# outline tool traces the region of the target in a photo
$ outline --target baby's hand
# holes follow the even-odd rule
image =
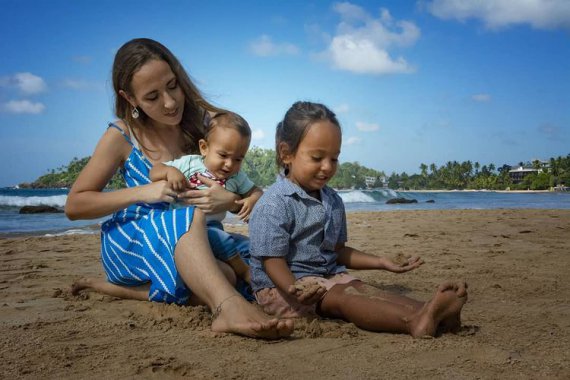
[[[188,181],[182,172],[176,168],[172,167],[169,167],[166,173],[166,179],[171,188],[176,191],[180,192],[188,188]]]
[[[240,210],[237,215],[239,219],[241,219],[243,222],[248,223],[250,215],[256,202],[254,201],[249,197],[246,198],[238,200],[235,201],[236,204],[242,205],[241,209]]]
[[[317,303],[323,297],[326,292],[326,288],[319,284],[315,282],[311,283],[303,284],[298,284],[290,285],[288,289],[288,293],[297,299],[298,302],[305,305],[309,305]]]

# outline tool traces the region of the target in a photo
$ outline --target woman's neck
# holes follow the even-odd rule
[[[182,141],[184,141],[181,130],[179,126],[166,126],[150,126],[146,128],[138,128],[136,132],[143,152],[153,164],[159,162],[163,162],[170,161],[179,157],[184,154]]]

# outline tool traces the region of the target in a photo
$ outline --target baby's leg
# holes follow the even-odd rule
[[[228,259],[226,262],[234,271],[237,276],[241,278],[249,284],[251,284],[251,281],[249,267],[242,259],[238,253],[236,255]]]
[[[103,279],[87,278],[81,278],[73,283],[71,287],[71,292],[74,296],[78,294],[83,290],[90,290],[107,295],[123,299],[144,300],[148,300],[150,284],[130,287],[113,284]]]

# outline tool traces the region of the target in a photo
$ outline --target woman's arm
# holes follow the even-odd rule
[[[337,256],[337,263],[345,266],[350,269],[378,269],[385,270],[396,273],[403,273],[415,269],[424,263],[424,261],[418,257],[412,257],[408,259],[407,263],[401,264],[394,263],[390,258],[375,256],[347,246],[340,244],[336,248]]]
[[[83,219],[92,219],[105,216],[138,202],[152,203],[162,201],[172,202],[172,196],[176,194],[168,186],[167,181],[160,181],[147,185],[107,192],[102,191],[120,166],[127,158],[132,148],[118,131],[112,128],[107,130],[99,141],[91,158],[79,175],[68,195],[65,207],[65,213],[70,220]]]

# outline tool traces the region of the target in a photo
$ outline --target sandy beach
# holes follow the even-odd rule
[[[570,379],[570,283],[570,210],[448,210],[351,213],[349,217],[350,245],[371,253],[394,256],[419,253],[427,263],[417,270],[406,274],[395,274],[377,271],[352,271],[353,275],[380,287],[426,300],[442,280],[465,279],[469,285],[469,300],[463,311],[463,326],[458,335],[446,334],[434,339],[414,339],[405,335],[372,333],[357,329],[354,325],[336,320],[297,321],[294,336],[278,341],[262,341],[230,335],[216,335],[210,332],[210,315],[204,307],[186,307],[116,299],[92,293],[72,296],[68,290],[72,282],[81,276],[103,276],[99,260],[99,235],[85,235],[46,237],[0,237],[0,305],[1,378],[57,379],[98,378],[126,378],[259,379],[373,379],[377,378],[464,379]]]

